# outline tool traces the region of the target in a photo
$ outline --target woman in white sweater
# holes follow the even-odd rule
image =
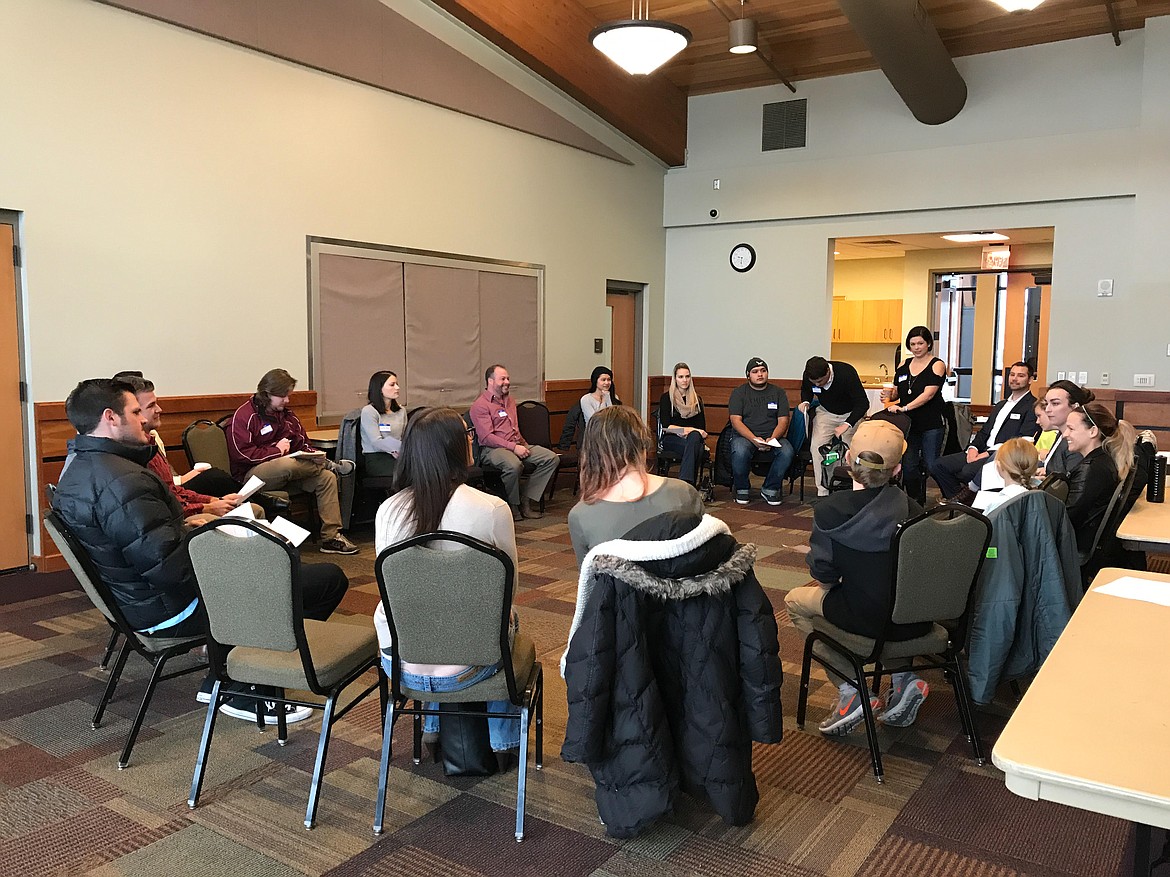
[[[372,476],[393,476],[401,449],[408,414],[398,401],[401,390],[396,373],[386,370],[376,372],[371,376],[368,391],[369,404],[363,407],[360,421],[361,443],[366,474]]]
[[[501,549],[517,564],[516,540],[511,510],[505,501],[463,484],[470,459],[470,443],[462,417],[452,408],[431,408],[417,413],[406,428],[396,475],[397,492],[383,503],[376,514],[375,535],[377,553],[416,534],[445,529],[465,534]],[[458,665],[425,665],[402,662],[402,684],[414,690],[458,691],[493,675],[499,668]],[[492,748],[499,753],[519,748],[519,724],[514,720],[488,717]],[[383,605],[379,604],[373,616],[386,672],[391,673],[391,637]],[[427,716],[423,730],[430,736],[438,731],[439,717]],[[501,701],[488,703],[489,709],[515,711],[511,704]],[[460,547],[445,543],[433,543],[440,550]],[[518,624],[513,612],[513,628]]]

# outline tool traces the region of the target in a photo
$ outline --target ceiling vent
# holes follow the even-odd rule
[[[881,239],[879,240],[857,241],[853,242],[858,246],[878,247],[903,246],[903,245],[900,241],[889,239]]]
[[[762,133],[762,151],[771,151],[784,149],[801,148],[806,147],[807,111],[807,98],[763,104]]]

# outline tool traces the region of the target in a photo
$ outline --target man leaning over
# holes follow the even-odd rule
[[[485,389],[470,407],[470,415],[481,450],[479,464],[500,471],[514,519],[542,517],[539,502],[550,480],[555,476],[560,458],[550,449],[528,443],[519,431],[516,404],[510,395],[510,379],[505,366],[494,364],[485,370]],[[529,477],[522,505],[519,484],[525,461],[536,467]]]
[[[300,420],[288,407],[290,395],[297,382],[283,369],[272,369],[259,380],[256,394],[233,413],[228,432],[228,448],[233,477],[244,483],[252,476],[261,479],[270,490],[292,489],[315,494],[321,525],[321,542],[318,549],[323,553],[353,555],[360,550],[341,533],[341,516],[338,498],[338,477],[350,474],[355,466],[350,460],[330,461],[324,454],[313,449]]]
[[[818,496],[828,496],[829,490],[821,481],[822,459],[820,448],[829,442],[832,437],[839,437],[848,445],[856,426],[868,413],[869,401],[857,371],[851,364],[841,361],[828,361],[818,355],[807,360],[801,387],[801,408],[813,419],[810,431],[810,445],[816,477]]]

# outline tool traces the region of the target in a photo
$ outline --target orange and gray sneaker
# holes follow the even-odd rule
[[[839,700],[828,715],[818,726],[820,733],[831,736],[842,736],[848,734],[864,721],[864,707],[861,697],[853,686],[843,685],[839,687]],[[877,696],[870,695],[870,706],[875,712],[880,706],[880,701]]]
[[[888,701],[885,711],[877,716],[878,720],[891,727],[907,727],[914,722],[919,710],[929,693],[929,687],[926,682],[912,673],[898,673],[893,676],[890,690],[887,696]]]

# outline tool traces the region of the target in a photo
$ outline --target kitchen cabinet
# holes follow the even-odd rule
[[[861,300],[835,299],[833,303],[832,332],[832,341],[838,343],[895,343],[901,340],[902,320],[902,299],[875,299]]]

